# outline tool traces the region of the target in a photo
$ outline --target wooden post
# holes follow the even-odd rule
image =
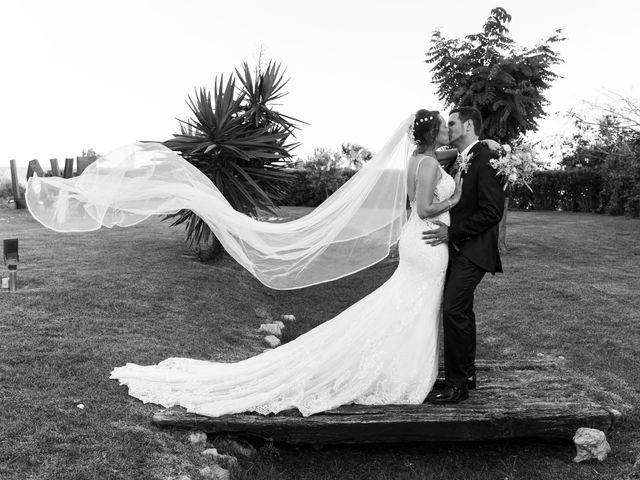
[[[67,179],[72,177],[73,175],[73,167],[74,159],[72,158],[66,158],[65,161],[65,165],[63,174],[63,178]]]
[[[61,172],[59,166],[57,158],[52,158],[54,159],[50,159],[51,169],[52,175],[57,177],[61,177]]]
[[[16,163],[16,161],[12,159],[10,162],[10,167],[12,182],[12,191],[16,209],[22,209],[27,208],[26,201],[21,194]]]
[[[80,157],[76,157],[76,175],[80,175],[86,168],[87,167],[96,160],[96,156],[78,156]]]
[[[31,178],[35,172],[39,177],[44,177],[44,172],[37,159],[33,159],[35,160],[30,161],[28,165],[27,175],[27,179]]]
[[[12,189],[14,201],[17,205],[20,195],[18,176],[16,162],[13,158],[10,162],[10,168],[12,183]]]

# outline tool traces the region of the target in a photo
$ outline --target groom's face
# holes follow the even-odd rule
[[[463,136],[463,130],[461,122],[459,116],[458,112],[450,114],[448,121],[448,129],[449,143],[454,144]]]

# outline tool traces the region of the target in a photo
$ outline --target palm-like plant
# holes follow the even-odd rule
[[[286,95],[283,90],[288,81],[280,65],[270,61],[264,70],[257,70],[254,77],[245,61],[242,72],[235,70],[240,85],[236,87],[236,79],[233,73],[226,83],[222,77],[215,79],[213,95],[205,88],[201,88],[186,100],[194,117],[184,120],[179,120],[181,132],[163,144],[169,148],[181,153],[182,157],[203,172],[216,186],[235,209],[255,217],[262,210],[273,214],[278,200],[286,193],[286,188],[291,178],[283,169],[291,157],[290,152],[299,144],[286,142],[294,133],[298,120],[282,114],[271,108],[271,104]],[[211,245],[206,251],[206,256],[214,255],[223,249],[205,222],[190,210],[182,210],[164,218],[173,220],[172,226],[185,224],[188,243],[198,249],[203,245]]]

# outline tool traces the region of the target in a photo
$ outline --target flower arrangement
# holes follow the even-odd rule
[[[493,168],[497,170],[496,175],[502,177],[504,184],[504,189],[518,185],[525,185],[531,192],[532,190],[529,184],[533,176],[533,172],[539,169],[541,165],[537,159],[531,143],[523,139],[519,139],[513,147],[506,144],[501,146],[495,153],[495,158],[491,159],[490,163]]]

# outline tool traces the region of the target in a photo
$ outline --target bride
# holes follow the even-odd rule
[[[113,225],[128,226],[139,222],[151,215],[189,208],[207,221],[230,254],[266,285],[276,288],[296,288],[331,280],[361,270],[385,257],[391,244],[399,242],[399,267],[382,286],[341,313],[289,343],[237,363],[221,363],[184,358],[170,358],[150,367],[131,364],[115,368],[110,376],[128,387],[130,396],[167,407],[179,405],[194,413],[211,416],[250,411],[266,414],[296,408],[305,416],[347,404],[422,404],[434,384],[438,371],[438,327],[448,255],[448,245],[429,246],[420,238],[423,231],[439,222],[449,225],[449,210],[459,202],[462,179],[449,176],[436,160],[436,149],[449,143],[446,120],[436,111],[420,110],[400,125],[398,131],[366,167],[312,213],[287,225],[258,222],[234,211],[206,177],[177,155],[157,145],[142,144],[107,155],[74,180],[32,177],[27,188],[27,202],[32,215],[47,227],[59,231],[85,231]],[[406,200],[410,200],[411,214],[406,218]]]

